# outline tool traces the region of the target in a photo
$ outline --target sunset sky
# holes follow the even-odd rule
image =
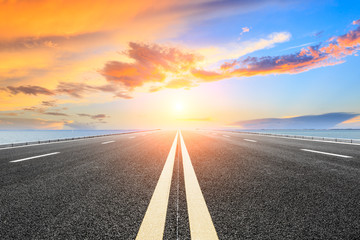
[[[335,126],[342,128],[360,128],[360,59],[360,1],[336,0],[258,0],[188,0],[88,1],[0,0],[0,129],[114,129],[137,128],[212,127],[242,127],[241,122],[256,119],[278,118],[285,119],[308,115],[320,115],[330,113],[347,115]]]

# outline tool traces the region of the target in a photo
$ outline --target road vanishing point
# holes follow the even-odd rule
[[[207,130],[181,131],[160,130],[44,144],[0,148],[0,239],[135,239],[139,240],[182,239],[210,240],[215,239],[360,239],[360,145],[334,142],[326,142]]]

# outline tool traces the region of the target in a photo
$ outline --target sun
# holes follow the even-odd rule
[[[175,102],[175,103],[173,107],[174,112],[178,114],[183,112],[184,110],[184,106],[183,102],[179,101]]]

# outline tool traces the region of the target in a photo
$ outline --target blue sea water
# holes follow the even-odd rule
[[[0,130],[0,144],[17,143],[49,140],[69,138],[73,138],[91,136],[95,136],[107,134],[112,134],[138,131],[140,130],[130,129],[128,130]],[[238,129],[234,131],[250,132],[267,133],[287,135],[310,136],[318,137],[337,138],[352,139],[356,139],[360,140],[360,129],[350,129],[314,130],[248,130]]]
[[[248,132],[267,133],[276,134],[287,135],[308,136],[318,137],[333,138],[353,139],[360,140],[360,129],[341,129],[319,130],[273,130],[264,129],[260,130],[235,130],[237,131]]]
[[[59,139],[72,138],[91,136],[95,136],[107,134],[112,134],[128,132],[137,131],[139,130],[0,130],[0,144],[17,143],[28,142],[39,141]]]

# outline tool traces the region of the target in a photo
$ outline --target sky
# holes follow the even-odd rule
[[[0,0],[0,129],[75,129],[184,128],[263,127],[265,119],[315,119],[307,116],[317,116],[321,119],[327,118],[322,128],[360,128],[360,52],[360,2],[356,0],[258,0],[157,0],[120,1],[110,0],[97,1],[35,0]]]

